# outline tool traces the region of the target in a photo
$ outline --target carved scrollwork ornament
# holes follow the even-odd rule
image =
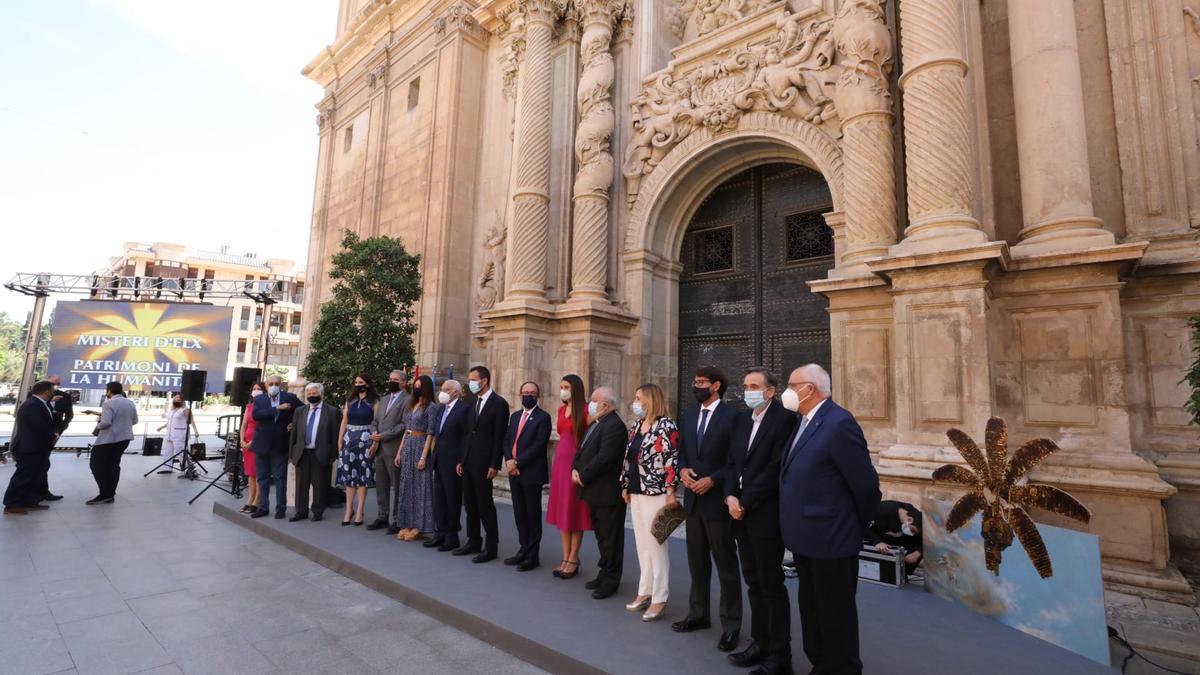
[[[388,69],[387,64],[385,63],[377,66],[370,71],[366,77],[366,82],[369,89],[374,90],[380,84],[386,84]]]
[[[316,123],[319,129],[323,129],[327,126],[332,126],[335,108],[332,106],[327,106],[329,107],[320,108],[316,117]]]
[[[456,30],[477,36],[481,36],[486,32],[474,18],[470,7],[462,3],[458,3],[448,8],[444,14],[436,19],[433,26],[434,32],[439,37],[445,34],[447,30]]]

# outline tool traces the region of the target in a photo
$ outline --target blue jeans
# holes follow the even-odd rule
[[[285,449],[272,449],[266,452],[255,452],[256,473],[259,486],[259,510],[270,511],[270,480],[274,477],[275,481],[277,508],[277,513],[286,513],[286,501],[288,455]]]

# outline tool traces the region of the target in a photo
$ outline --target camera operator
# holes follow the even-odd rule
[[[866,532],[864,539],[882,553],[889,553],[893,547],[903,547],[907,553],[904,558],[906,573],[911,575],[922,558],[923,542],[921,531],[923,514],[912,505],[904,502],[887,500],[880,502],[875,518]]]

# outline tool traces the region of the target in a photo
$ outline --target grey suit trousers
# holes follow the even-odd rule
[[[400,489],[399,470],[394,464],[398,447],[390,447],[381,445],[374,459],[374,473],[377,504],[377,518],[385,520],[391,525],[396,525]]]

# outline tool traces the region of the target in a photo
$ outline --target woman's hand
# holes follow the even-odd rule
[[[630,501],[630,497],[629,494],[627,490],[622,490],[622,498],[627,505]]]
[[[400,468],[402,464],[402,453],[397,451],[394,461],[394,467]]]
[[[423,455],[418,461],[417,466],[418,471],[424,471],[426,467],[426,459]]]
[[[674,507],[678,505],[678,501],[676,496],[673,490],[667,493],[666,506]]]

